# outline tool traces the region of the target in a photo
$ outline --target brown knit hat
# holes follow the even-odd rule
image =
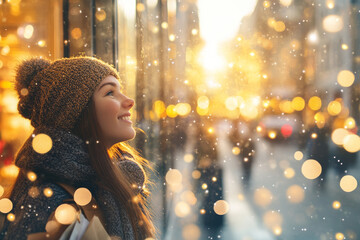
[[[35,58],[24,61],[17,67],[15,87],[18,93],[20,100],[18,104],[18,110],[23,117],[30,119],[33,127],[43,126],[60,128],[66,130],[72,130],[75,124],[82,111],[88,103],[98,84],[107,76],[112,75],[119,79],[117,72],[114,68],[102,61],[91,57],[74,57],[60,59],[53,62],[39,58]]]

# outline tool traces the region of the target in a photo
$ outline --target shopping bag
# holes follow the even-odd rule
[[[87,229],[89,222],[83,214],[84,213],[80,212],[79,216],[80,217],[67,227],[59,239],[60,240],[80,240],[81,238],[84,234]]]
[[[52,239],[67,240],[111,240],[110,236],[109,236],[101,222],[97,216],[93,216],[89,223],[88,221],[82,212],[79,214],[79,218],[65,228],[60,234],[56,232],[51,234],[47,233],[38,233],[30,234],[27,239],[30,240],[48,240]]]

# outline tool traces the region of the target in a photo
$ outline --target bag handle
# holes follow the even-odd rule
[[[102,213],[99,208],[97,203],[93,196],[90,202],[90,203],[84,206],[79,206],[81,210],[83,210],[84,213],[86,217],[89,221],[95,216],[97,216],[103,224],[105,223],[104,220]],[[76,190],[75,189],[75,188],[67,184],[57,182],[57,184],[63,188],[65,190],[73,197]]]

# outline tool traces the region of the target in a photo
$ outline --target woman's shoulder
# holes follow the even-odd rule
[[[68,199],[72,199],[72,196],[63,188],[59,184],[49,181],[38,179],[33,182],[29,181],[16,184],[13,190],[11,198],[10,198],[13,204],[13,208],[10,212],[15,215],[15,220],[11,222],[6,221],[2,233],[0,233],[0,239],[5,236],[5,239],[26,239],[26,236],[31,233],[41,232],[45,232],[45,226],[51,214],[55,212],[56,208],[62,204]]]

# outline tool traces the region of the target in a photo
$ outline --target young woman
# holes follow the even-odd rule
[[[135,131],[132,124],[130,110],[135,102],[123,94],[116,70],[109,65],[97,59],[88,57],[77,57],[57,60],[53,62],[38,58],[25,61],[18,66],[15,86],[20,98],[18,109],[21,115],[31,120],[34,131],[16,156],[16,164],[20,169],[19,175],[10,196],[13,206],[11,212],[16,218],[5,219],[0,235],[0,239],[26,239],[30,234],[44,232],[49,218],[57,207],[73,197],[63,188],[62,183],[75,188],[85,187],[91,192],[103,217],[103,225],[110,236],[116,239],[143,239],[154,237],[155,231],[145,203],[147,177],[143,168],[148,162],[137,154],[125,141],[135,138]],[[52,147],[47,151],[38,151],[35,139],[39,136],[48,136]],[[44,194],[50,190],[51,194]],[[47,142],[39,145],[50,144]]]

